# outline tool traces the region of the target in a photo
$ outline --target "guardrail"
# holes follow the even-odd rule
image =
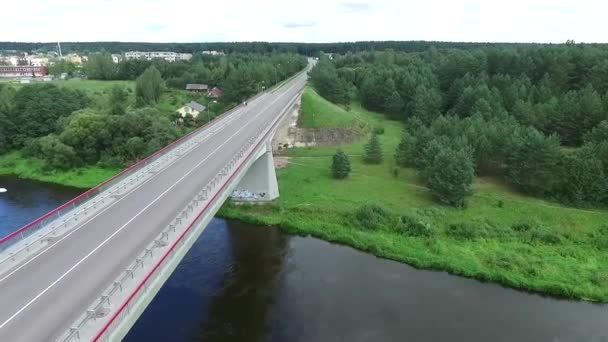
[[[159,161],[163,163],[172,158],[161,159],[174,152],[183,153],[185,151],[177,151],[186,141],[194,139],[217,125],[222,123],[224,118],[242,107],[237,106],[216,117],[195,130],[179,138],[157,151],[127,168],[105,181],[22,227],[0,239],[0,255],[12,247],[16,248],[0,261],[0,271],[2,271],[2,264],[9,260],[15,260],[16,255],[24,251],[29,251],[33,243],[40,240],[53,239],[48,235],[56,233],[57,228],[66,229],[82,221],[82,214],[89,214],[100,209],[99,206],[107,204],[122,186],[125,191],[128,183],[132,185],[135,180],[143,181],[144,177],[137,173],[141,171],[148,172],[150,168],[159,168]],[[34,234],[47,226],[51,226],[48,232],[36,237],[33,241],[29,241]],[[258,93],[248,101],[253,101],[265,93]],[[83,215],[87,217],[92,215]],[[21,242],[19,246],[15,245]]]
[[[205,185],[180,213],[144,250],[142,254],[108,287],[94,304],[76,320],[76,324],[63,334],[58,340],[66,342],[80,340],[82,331],[90,322],[106,316],[109,310],[107,306],[111,305],[110,300],[115,296],[121,295],[124,287],[134,286],[135,290],[130,293],[110,318],[91,340],[98,341],[108,337],[104,335],[117,325],[125,316],[129,315],[134,302],[147,292],[150,285],[149,281],[157,271],[162,271],[163,262],[168,258],[174,255],[185,241],[184,236],[197,224],[198,220],[215,201],[232,179],[236,175],[251,156],[266,139],[283,117],[287,110],[285,110],[268,125],[247,141],[222,169]],[[154,256],[154,250],[167,246],[173,238],[174,242],[160,259],[144,277],[138,285],[133,284],[141,275],[136,278],[136,274],[145,272],[144,262]],[[288,102],[286,109],[292,106],[296,96]],[[188,218],[195,214],[189,224]]]

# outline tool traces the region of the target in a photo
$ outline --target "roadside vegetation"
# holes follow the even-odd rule
[[[278,171],[280,198],[274,204],[249,206],[227,203],[220,212],[221,216],[243,220],[255,224],[280,226],[288,233],[312,236],[352,246],[379,256],[404,262],[417,267],[441,270],[482,280],[494,281],[512,287],[572,298],[608,303],[608,210],[569,207],[553,201],[527,196],[503,180],[494,177],[478,176],[472,180],[466,206],[443,204],[429,188],[425,177],[412,167],[401,167],[394,157],[402,140],[405,123],[365,109],[356,101],[350,104],[350,111],[338,106],[328,113],[355,116],[383,133],[377,135],[384,158],[381,164],[365,163],[365,147],[372,133],[352,144],[291,149],[289,166]],[[303,98],[302,115],[308,115],[307,108],[314,108],[326,100],[315,94]],[[344,157],[334,157],[338,148],[347,154],[350,173],[336,177],[336,164],[343,163]]]
[[[302,69],[306,64],[305,57],[292,54],[273,53],[268,55],[253,54],[195,57],[192,61],[170,63],[163,60],[130,60],[114,64],[109,54],[93,54],[83,68],[87,80],[73,79],[14,86],[7,83],[0,84],[0,174],[13,174],[22,177],[84,187],[89,187],[102,181],[119,170],[141,159],[205,123],[265,87],[270,87]],[[208,97],[206,93],[191,93],[184,90],[186,83],[201,83],[224,88],[224,95],[217,100]],[[196,118],[190,115],[183,117],[175,110],[191,101],[196,101],[207,107]],[[72,65],[61,63],[50,69],[57,74],[76,72]]]

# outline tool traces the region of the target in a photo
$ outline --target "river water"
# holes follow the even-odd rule
[[[276,228],[260,227],[215,218],[204,232],[127,336],[124,341],[374,341],[608,341],[608,306],[550,298],[450,275],[444,272],[418,270],[406,265],[381,259],[346,247],[332,244],[313,238],[286,235]],[[0,186],[8,189],[8,193],[0,193],[0,233],[4,235],[78,194],[80,190],[0,176]]]

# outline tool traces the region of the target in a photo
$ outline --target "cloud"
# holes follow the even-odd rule
[[[342,8],[342,11],[347,12],[364,12],[369,10],[372,8],[371,4],[367,3],[351,2],[344,2],[340,4]]]
[[[608,10],[608,2],[593,0],[538,0],[460,0],[309,0],[295,7],[292,2],[281,0],[225,0],[211,2],[196,0],[88,0],[29,0],[27,20],[22,16],[4,16],[0,22],[0,41],[117,41],[174,42],[237,41],[278,41],[325,42],[371,40],[436,40],[459,41],[538,42],[565,42],[568,38],[580,42],[607,42],[608,23],[603,16]],[[2,6],[3,13],[17,13],[23,9],[20,1],[5,1]],[[145,8],[145,15],[134,16],[133,13],[141,13]]]
[[[303,28],[314,27],[318,25],[318,23],[314,22],[286,22],[288,23],[284,23],[283,26],[285,28],[291,29],[298,28]]]

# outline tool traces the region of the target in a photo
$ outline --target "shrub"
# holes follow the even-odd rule
[[[431,237],[434,233],[431,225],[427,223],[417,219],[407,216],[403,216],[399,218],[397,226],[400,233],[410,236],[421,237]]]
[[[542,229],[536,228],[528,232],[531,242],[538,242],[548,244],[557,244],[562,242],[562,237],[557,234],[553,232]]]
[[[394,167],[392,170],[392,173],[394,177],[398,177],[399,175],[400,170],[399,169],[398,167]]]
[[[478,230],[476,226],[470,223],[453,223],[449,224],[446,231],[448,235],[454,238],[466,240],[473,240],[480,235]]]
[[[334,154],[331,168],[332,176],[337,179],[343,179],[347,177],[351,170],[351,165],[348,157],[343,151],[339,150]]]
[[[367,229],[374,230],[378,230],[385,229],[391,226],[392,217],[392,213],[385,208],[379,205],[375,204],[364,204],[357,209],[355,216],[359,224],[363,227]]]
[[[380,164],[383,158],[381,146],[378,136],[373,132],[369,141],[365,146],[364,161],[370,164]]]
[[[381,135],[385,133],[385,130],[383,126],[375,126],[373,130],[373,133],[379,135]]]
[[[537,222],[530,220],[525,219],[515,223],[511,226],[511,229],[517,232],[527,232],[533,229],[537,228],[541,228],[541,225]]]

